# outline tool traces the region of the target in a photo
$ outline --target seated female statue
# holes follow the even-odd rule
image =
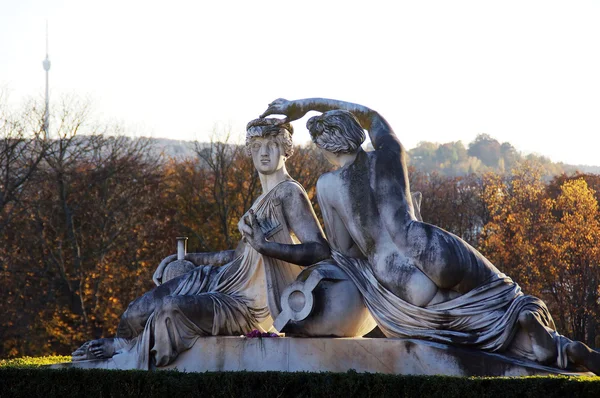
[[[281,311],[280,300],[281,291],[298,276],[303,267],[330,257],[329,247],[303,187],[289,176],[284,163],[293,152],[291,125],[278,123],[271,119],[258,119],[248,123],[246,142],[247,149],[259,174],[263,192],[239,223],[245,225],[250,213],[269,242],[277,247],[280,259],[259,253],[250,246],[242,242],[235,251],[190,255],[188,259],[203,264],[190,272],[162,283],[162,275],[171,258],[163,261],[154,276],[158,286],[131,303],[121,318],[116,337],[94,340],[86,343],[73,353],[73,360],[110,358],[117,354],[126,353],[137,359],[137,368],[146,369],[154,364],[161,367],[172,362],[180,352],[190,348],[199,337],[214,335],[241,335],[254,329],[265,330],[270,328],[273,319]]]

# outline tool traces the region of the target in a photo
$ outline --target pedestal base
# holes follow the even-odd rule
[[[175,362],[158,370],[175,370],[190,372],[225,371],[344,372],[351,370],[361,372],[413,375],[492,376],[566,375],[593,375],[589,373],[570,372],[540,365],[533,362],[513,358],[502,355],[460,348],[419,340],[383,338],[379,339],[359,338],[275,338],[205,337],[198,339],[193,347],[179,356]],[[107,360],[94,360],[52,365],[52,369],[69,367],[111,369],[131,369],[134,362],[122,354]]]

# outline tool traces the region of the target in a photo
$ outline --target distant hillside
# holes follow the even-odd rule
[[[508,142],[501,143],[487,134],[480,134],[467,147],[460,141],[441,144],[428,142],[421,142],[414,148],[408,151],[410,165],[421,171],[428,172],[436,171],[441,174],[454,176],[475,173],[481,173],[491,171],[501,173],[508,171],[518,162],[525,160],[535,160],[544,166],[546,176],[552,176],[564,173],[571,174],[577,171],[587,173],[600,174],[600,166],[574,165],[553,162],[546,157],[533,154],[524,155]]]
[[[555,163],[546,157],[533,154],[524,155],[508,142],[501,143],[487,134],[481,134],[466,146],[460,141],[446,143],[442,144],[422,141],[415,148],[408,150],[408,164],[423,172],[437,172],[443,175],[456,176],[474,173],[484,173],[490,171],[502,173],[508,171],[518,162],[524,160],[535,160],[542,164],[548,177],[564,173],[571,174],[577,171],[585,173],[600,174],[600,166],[578,165],[571,165],[563,163]],[[163,154],[168,157],[181,159],[195,156],[193,141],[187,141],[158,138],[152,140],[154,150]]]
[[[175,140],[163,138],[151,138],[152,144],[152,148],[156,151],[163,154],[168,157],[181,159],[195,156],[195,150],[194,152],[195,143],[192,141]]]

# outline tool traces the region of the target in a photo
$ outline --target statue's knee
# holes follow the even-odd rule
[[[133,338],[139,331],[133,326],[137,324],[137,319],[133,316],[134,310],[133,312],[129,307],[122,315],[119,322],[117,329],[117,337],[128,339]]]
[[[135,311],[132,310],[131,307],[128,307],[122,315],[120,319],[121,319],[121,323],[131,323],[131,321],[133,321],[135,317],[133,315]]]
[[[578,341],[572,341],[566,345],[565,349],[568,356],[574,362],[579,363],[590,354],[591,350],[584,344]]]
[[[156,306],[157,312],[161,314],[166,314],[164,313],[170,314],[178,310],[179,306],[179,298],[176,296],[164,296]]]

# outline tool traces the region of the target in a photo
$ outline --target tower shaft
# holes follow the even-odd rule
[[[45,107],[43,123],[43,130],[45,135],[49,134],[48,133],[49,123],[49,71],[51,66],[48,53],[48,23],[46,20],[46,57],[43,63],[43,67],[46,72],[45,99]]]

